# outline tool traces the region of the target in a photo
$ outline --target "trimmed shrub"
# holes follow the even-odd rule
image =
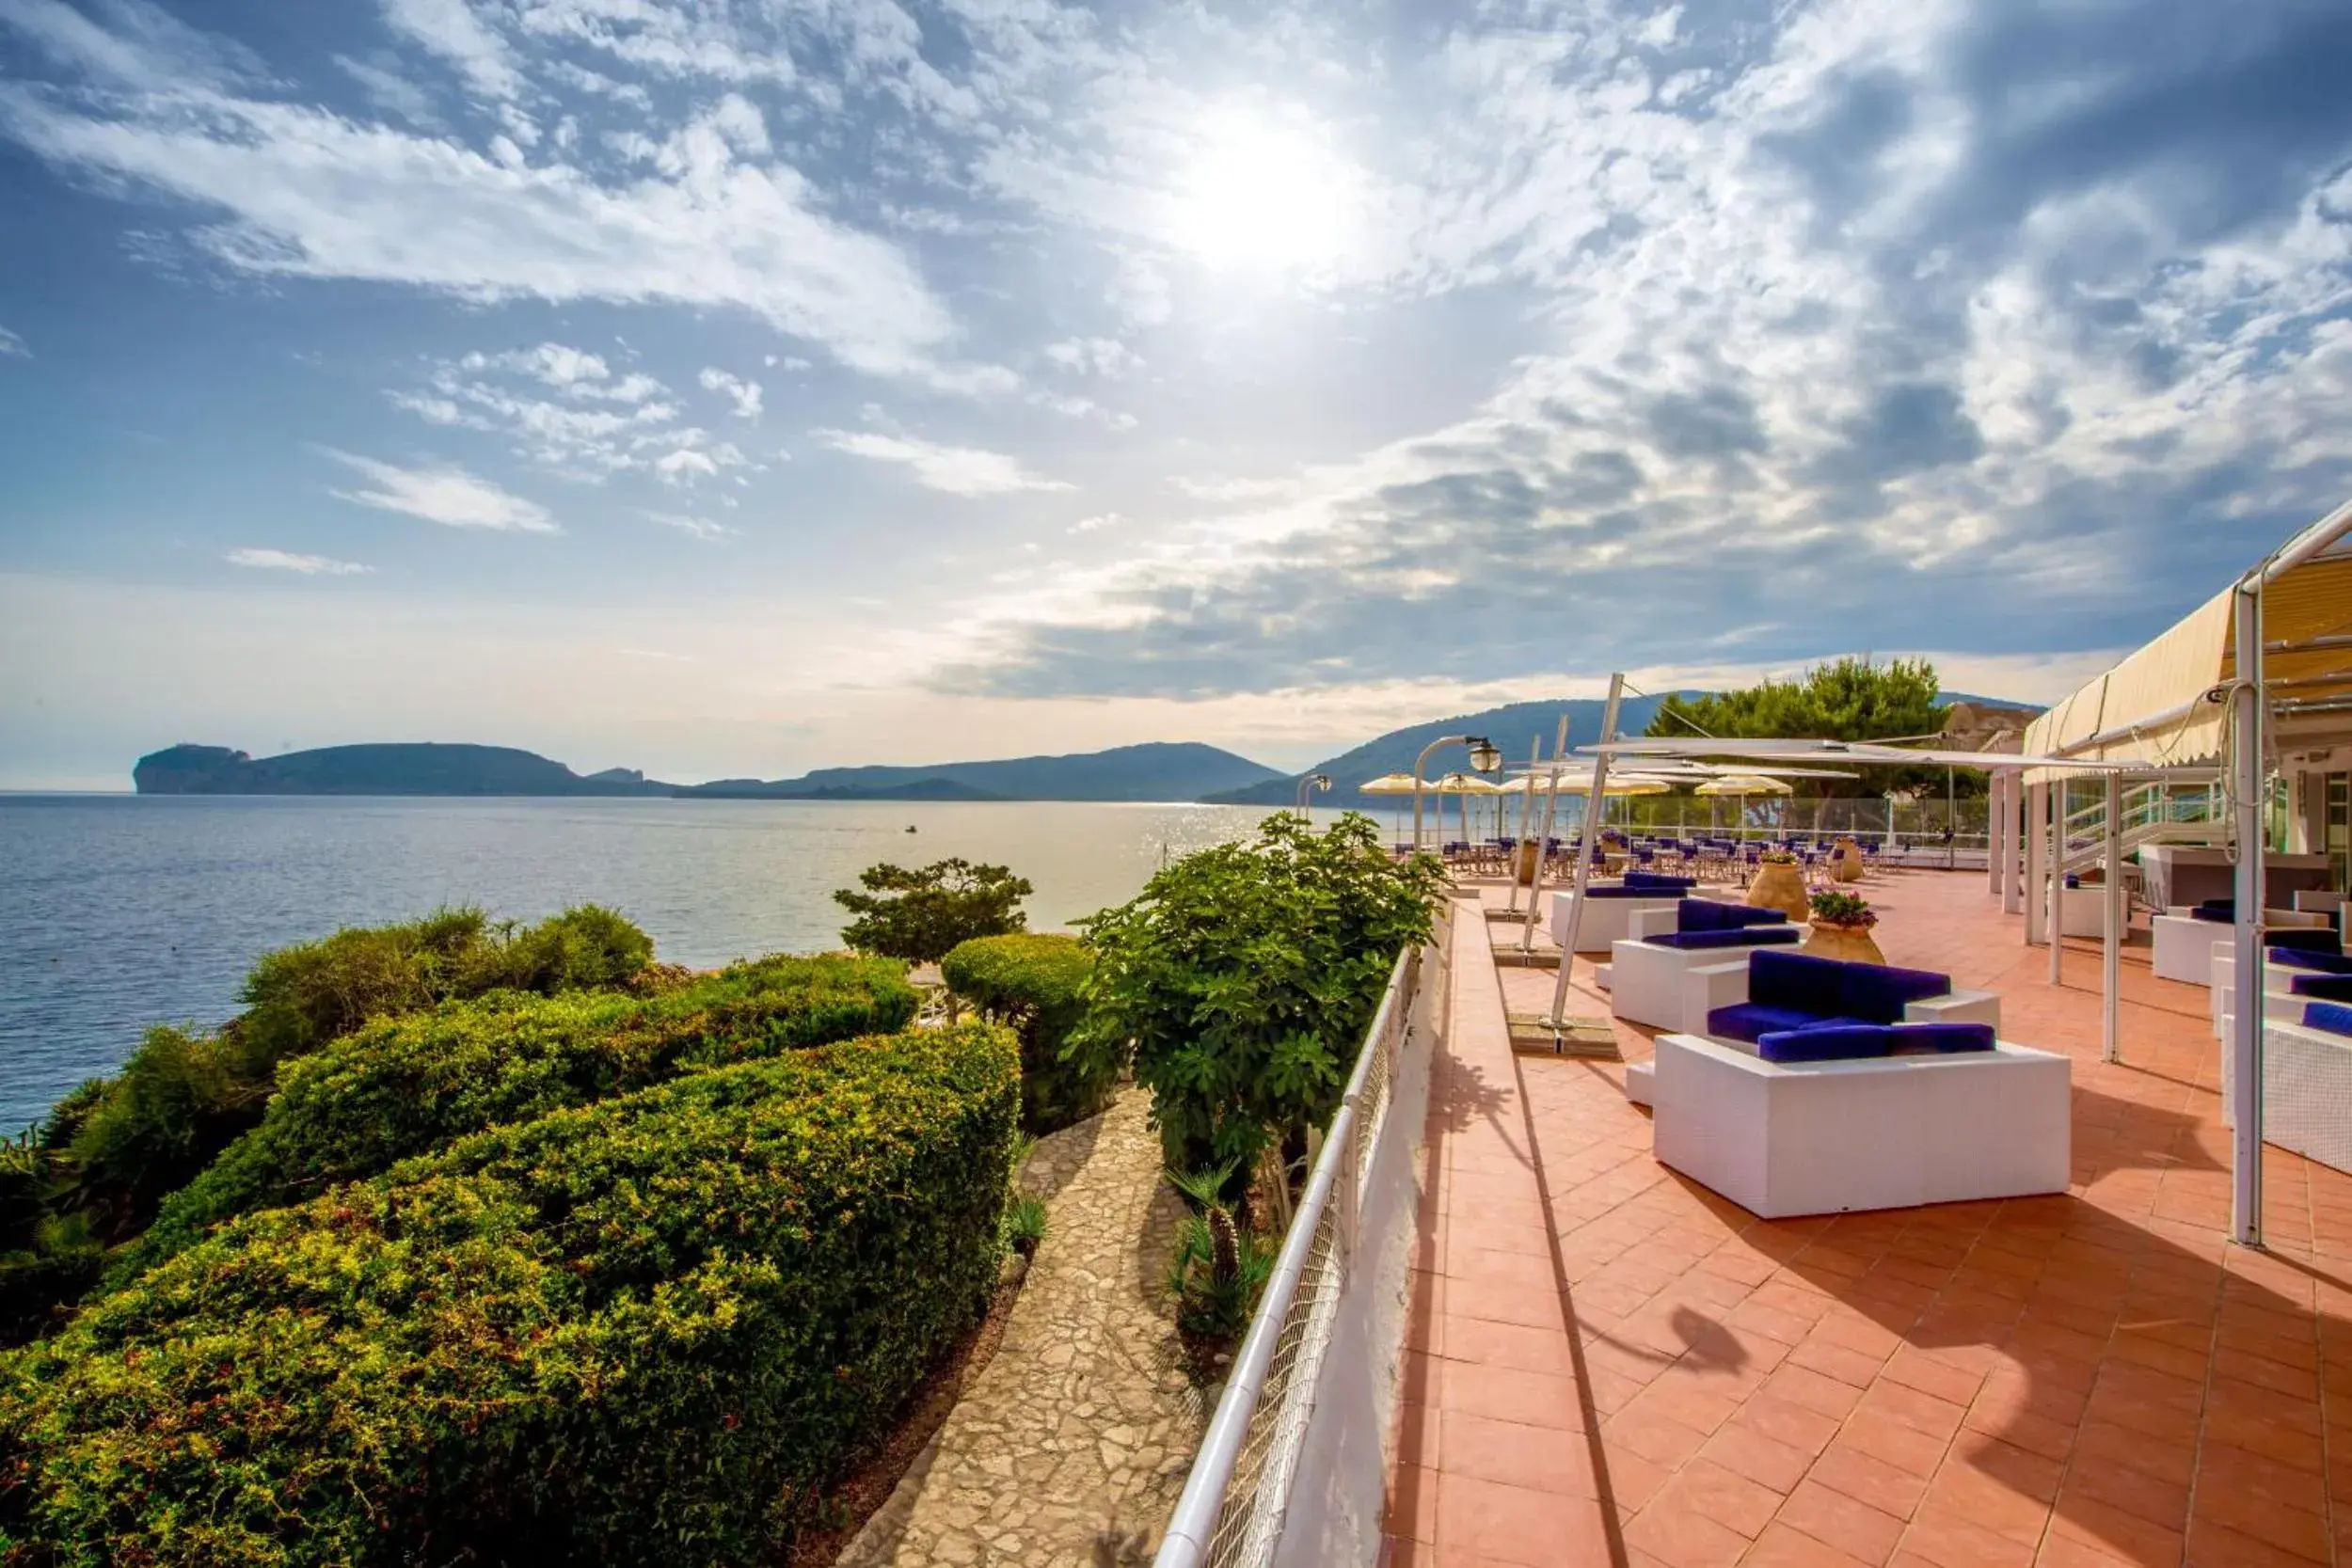
[[[423,1560],[735,1564],[780,1552],[816,1493],[886,1423],[978,1312],[994,1280],[1018,1096],[1016,1042],[1002,1028],[975,1022],[744,1063],[480,1136],[298,1207],[249,1215],[81,1314],[67,1331],[0,1364],[0,1542],[13,1535],[36,1561],[226,1565],[394,1564]]]
[[[143,1228],[164,1196],[185,1185],[240,1133],[259,1122],[278,1063],[303,1055],[378,1017],[408,1015],[448,1001],[511,988],[548,993],[627,983],[650,963],[653,942],[644,932],[614,912],[593,905],[575,908],[531,927],[489,923],[478,909],[445,910],[413,923],[341,930],[328,938],[264,954],[242,988],[246,1010],[215,1036],[161,1027],[151,1033],[115,1078],[86,1083],[54,1111],[47,1138],[69,1148],[76,1171],[72,1199],[116,1240]]]
[[[682,989],[644,998],[592,991],[544,999],[509,991],[405,1019],[381,1021],[284,1067],[262,1121],[164,1206],[154,1224],[108,1271],[117,1285],[196,1242],[208,1228],[235,1214],[306,1199],[333,1183],[371,1176],[473,1132],[648,1086],[693,1070],[903,1028],[915,1015],[918,997],[897,961],[834,957],[769,958],[738,965]]]
[[[993,1020],[1015,1027],[1022,1042],[1024,1126],[1033,1132],[1050,1132],[1096,1113],[1108,1101],[1123,1064],[1113,1052],[1071,1052],[1067,1040],[1087,1012],[1083,988],[1093,968],[1093,956],[1081,941],[1072,936],[1025,933],[975,939],[959,944],[941,960],[942,976],[951,990]]]
[[[833,898],[855,917],[841,929],[842,942],[854,950],[919,962],[937,962],[962,941],[1020,931],[1026,924],[1019,901],[1034,891],[1031,883],[1000,865],[979,864],[954,858],[912,869],[882,862],[859,873],[863,891],[836,890]]]

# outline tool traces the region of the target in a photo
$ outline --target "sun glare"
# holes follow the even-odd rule
[[[1171,239],[1215,268],[1306,269],[1330,265],[1355,245],[1362,203],[1360,173],[1309,131],[1247,113],[1222,115],[1204,127],[1195,153],[1178,182],[1171,216]]]

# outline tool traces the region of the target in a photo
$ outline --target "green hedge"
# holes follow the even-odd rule
[[[268,1565],[581,1561],[699,1565],[772,1560],[816,1492],[890,1423],[934,1362],[974,1321],[994,1280],[1018,1096],[1016,1043],[1005,1029],[971,1022],[749,1062],[485,1134],[300,1206],[248,1215],[81,1314],[64,1334],[0,1361],[0,1531],[33,1563]]]
[[[511,989],[545,993],[613,987],[633,979],[652,960],[652,939],[617,913],[594,905],[573,908],[532,926],[491,922],[477,909],[445,910],[415,922],[339,931],[325,939],[264,954],[242,988],[246,1010],[216,1034],[153,1028],[114,1078],[77,1090],[54,1122],[69,1129],[74,1203],[117,1239],[142,1228],[164,1196],[190,1181],[237,1135],[259,1121],[278,1064],[308,1053],[376,1018],[415,1013],[445,1002]]]
[[[1094,967],[1093,956],[1082,942],[1072,936],[1026,933],[977,939],[961,942],[942,959],[942,975],[950,990],[993,1019],[1017,1028],[1022,1045],[1025,1126],[1033,1132],[1050,1132],[1100,1111],[1110,1097],[1123,1064],[1112,1054],[1099,1051],[1072,1053],[1068,1037],[1087,1013],[1084,987]]]
[[[210,1227],[235,1214],[306,1199],[329,1184],[373,1175],[467,1134],[648,1086],[684,1072],[907,1026],[920,1001],[897,960],[833,957],[756,959],[649,998],[587,991],[545,999],[510,991],[404,1019],[381,1021],[285,1066],[265,1117],[197,1180],[166,1201],[153,1226],[108,1270],[116,1285],[194,1243]]]

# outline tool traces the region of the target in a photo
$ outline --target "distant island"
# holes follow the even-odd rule
[[[1140,802],[1189,800],[1286,776],[1234,753],[1197,743],[1149,743],[1087,753],[908,767],[880,766],[828,768],[784,780],[727,779],[693,786],[651,780],[636,769],[614,768],[583,775],[554,760],[515,748],[450,743],[387,743],[322,748],[259,759],[229,748],[181,743],[140,758],[133,770],[135,788],[141,795],[253,795],[508,797],[643,797],[893,801],[1049,800]]]

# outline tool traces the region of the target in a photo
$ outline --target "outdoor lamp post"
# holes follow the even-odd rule
[[[1316,772],[1302,777],[1299,783],[1296,799],[1296,807],[1302,817],[1308,816],[1308,796],[1311,789],[1316,792],[1328,792],[1332,786],[1332,779],[1327,773]]]
[[[1435,739],[1422,748],[1416,759],[1413,771],[1414,801],[1414,850],[1418,853],[1422,846],[1422,819],[1423,767],[1429,755],[1440,747],[1451,744],[1462,744],[1469,748],[1472,768],[1481,774],[1495,771],[1502,764],[1502,754],[1486,736],[1448,736]]]

